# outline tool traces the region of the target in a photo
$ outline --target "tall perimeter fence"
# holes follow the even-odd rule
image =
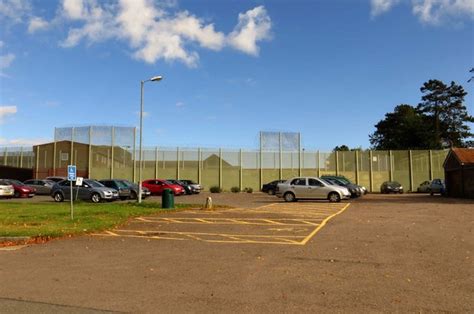
[[[398,181],[407,189],[415,192],[420,183],[436,178],[444,178],[443,164],[448,150],[369,151],[324,152],[320,151],[287,151],[279,150],[273,151],[234,149],[184,148],[146,147],[143,151],[143,179],[159,178],[166,179],[189,179],[201,183],[207,191],[211,186],[219,186],[224,190],[229,190],[233,187],[260,189],[262,184],[275,180],[302,176],[343,175],[357,184],[364,185],[371,191],[379,191],[380,185],[385,181]],[[55,142],[30,147],[0,147],[0,165],[23,168],[32,168],[35,178],[43,178],[49,176],[66,176],[67,165],[73,164],[77,165],[78,175],[95,179],[121,178],[138,182],[139,153],[135,143],[135,129],[114,127],[89,127],[84,129],[74,127],[71,134],[56,130]],[[78,131],[82,136],[74,136]]]

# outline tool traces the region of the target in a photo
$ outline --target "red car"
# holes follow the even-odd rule
[[[13,186],[14,190],[14,197],[17,198],[25,198],[27,197],[30,198],[36,195],[36,189],[33,188],[26,185],[20,181],[18,180],[8,179],[4,181],[6,181]]]
[[[173,184],[165,180],[157,179],[150,179],[142,182],[142,186],[143,186],[149,189],[152,195],[160,195],[162,194],[164,189],[171,189],[173,192],[175,196],[184,194],[185,192],[184,188],[179,185]]]

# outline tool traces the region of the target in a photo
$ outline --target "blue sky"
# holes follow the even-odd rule
[[[132,0],[108,1],[78,0],[51,1],[1,0],[0,8],[0,144],[6,145],[38,143],[52,139],[54,127],[97,124],[128,126],[139,125],[140,80],[163,74],[164,80],[158,83],[146,83],[145,90],[144,144],[151,146],[258,147],[258,131],[301,131],[304,148],[326,150],[344,144],[354,147],[369,147],[368,135],[374,131],[374,125],[398,104],[405,103],[416,105],[420,99],[419,87],[428,79],[452,80],[464,86],[469,93],[465,104],[473,115],[474,83],[467,83],[470,68],[474,67],[474,3],[469,0],[430,0],[246,1],[241,0],[219,1],[160,1]]]

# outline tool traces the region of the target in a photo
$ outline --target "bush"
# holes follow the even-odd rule
[[[213,193],[221,193],[222,191],[222,189],[218,186],[214,186],[210,187],[210,192]]]
[[[244,190],[244,192],[251,193],[253,193],[253,188],[249,187],[246,187]]]
[[[240,188],[238,187],[232,187],[231,190],[232,193],[239,193],[240,192]]]

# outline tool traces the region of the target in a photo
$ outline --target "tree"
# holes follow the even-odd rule
[[[370,137],[370,142],[373,148],[381,150],[430,149],[433,145],[432,138],[430,135],[430,128],[431,123],[430,119],[424,116],[413,107],[407,104],[402,104],[394,108],[394,112],[387,113],[384,119],[380,121],[375,125],[376,131]]]
[[[474,81],[474,76],[470,76],[472,77],[466,82],[469,82]],[[471,68],[469,72],[474,74],[474,68]]]
[[[443,142],[448,142],[453,146],[462,147],[466,145],[465,140],[472,136],[469,126],[465,123],[474,122],[474,117],[469,115],[464,104],[464,98],[467,94],[462,86],[452,82],[449,86],[438,80],[430,80],[424,83],[420,90],[424,94],[422,97],[422,102],[418,105],[417,110],[428,117],[432,122],[434,148],[439,148]]]
[[[348,146],[346,145],[340,145],[342,146],[337,146],[332,150],[335,151],[348,151],[350,150]]]

